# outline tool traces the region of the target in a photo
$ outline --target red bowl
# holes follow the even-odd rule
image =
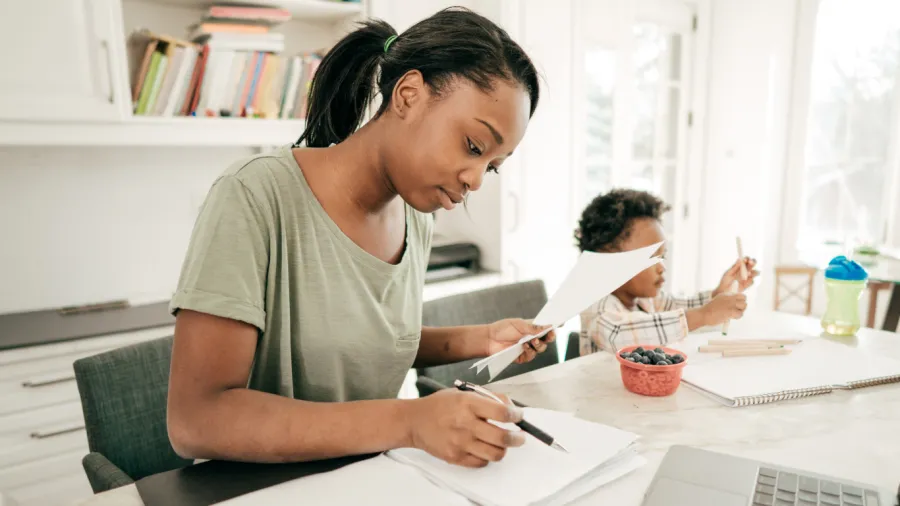
[[[683,356],[685,360],[678,364],[666,365],[649,365],[632,362],[621,357],[621,353],[629,353],[639,347],[655,350],[656,346],[633,345],[621,348],[616,352],[616,358],[620,364],[620,371],[623,384],[628,391],[645,396],[665,396],[672,395],[680,386],[683,368],[687,363],[688,357],[684,352],[670,348],[660,347],[666,354],[673,355],[677,354]]]

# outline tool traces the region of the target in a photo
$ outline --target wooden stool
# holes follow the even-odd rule
[[[795,297],[805,304],[805,314],[810,316],[812,308],[812,298],[815,274],[818,272],[818,268],[807,266],[778,266],[775,270],[775,289],[774,310],[779,310],[783,302],[787,299]],[[782,277],[789,277],[802,276],[806,278],[806,283],[801,285],[789,286],[783,282]],[[783,299],[781,296],[782,288],[787,291],[786,295]],[[805,288],[806,289],[805,296],[801,291]]]
[[[869,293],[868,309],[867,322],[866,326],[870,328],[875,328],[875,321],[877,306],[877,300],[880,291],[885,290],[890,291],[893,287],[893,283],[880,281],[870,281],[867,286]]]

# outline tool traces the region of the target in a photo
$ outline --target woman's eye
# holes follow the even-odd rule
[[[471,140],[472,139],[467,138],[468,148],[470,152],[471,153],[477,156],[481,156],[482,152]]]

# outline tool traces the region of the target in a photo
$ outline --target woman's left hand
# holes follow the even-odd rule
[[[501,320],[488,325],[489,330],[487,352],[488,356],[501,351],[515,344],[522,338],[526,336],[539,334],[548,328],[535,325],[526,320],[517,318]],[[533,339],[523,344],[523,351],[514,362],[519,364],[528,362],[547,349],[548,344],[555,340],[555,330],[551,331],[542,337]]]

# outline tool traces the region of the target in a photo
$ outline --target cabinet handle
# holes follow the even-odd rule
[[[51,385],[70,381],[74,381],[76,379],[74,375],[68,375],[64,376],[59,376],[42,379],[30,380],[26,380],[22,382],[22,386],[26,388],[33,388]]]
[[[29,436],[33,439],[45,439],[65,434],[79,431],[85,429],[85,427],[82,423],[81,425],[74,426],[44,431],[40,431],[32,432]]]
[[[104,59],[107,72],[109,90],[108,95],[108,102],[113,105],[114,102],[114,87],[113,74],[111,60],[111,54],[108,41],[106,40],[101,40],[101,45],[104,51]]]
[[[519,211],[519,200],[517,195],[512,192],[507,193],[514,202],[513,208],[513,225],[509,228],[509,232],[511,233],[518,229],[519,221],[519,217],[518,219]]]

